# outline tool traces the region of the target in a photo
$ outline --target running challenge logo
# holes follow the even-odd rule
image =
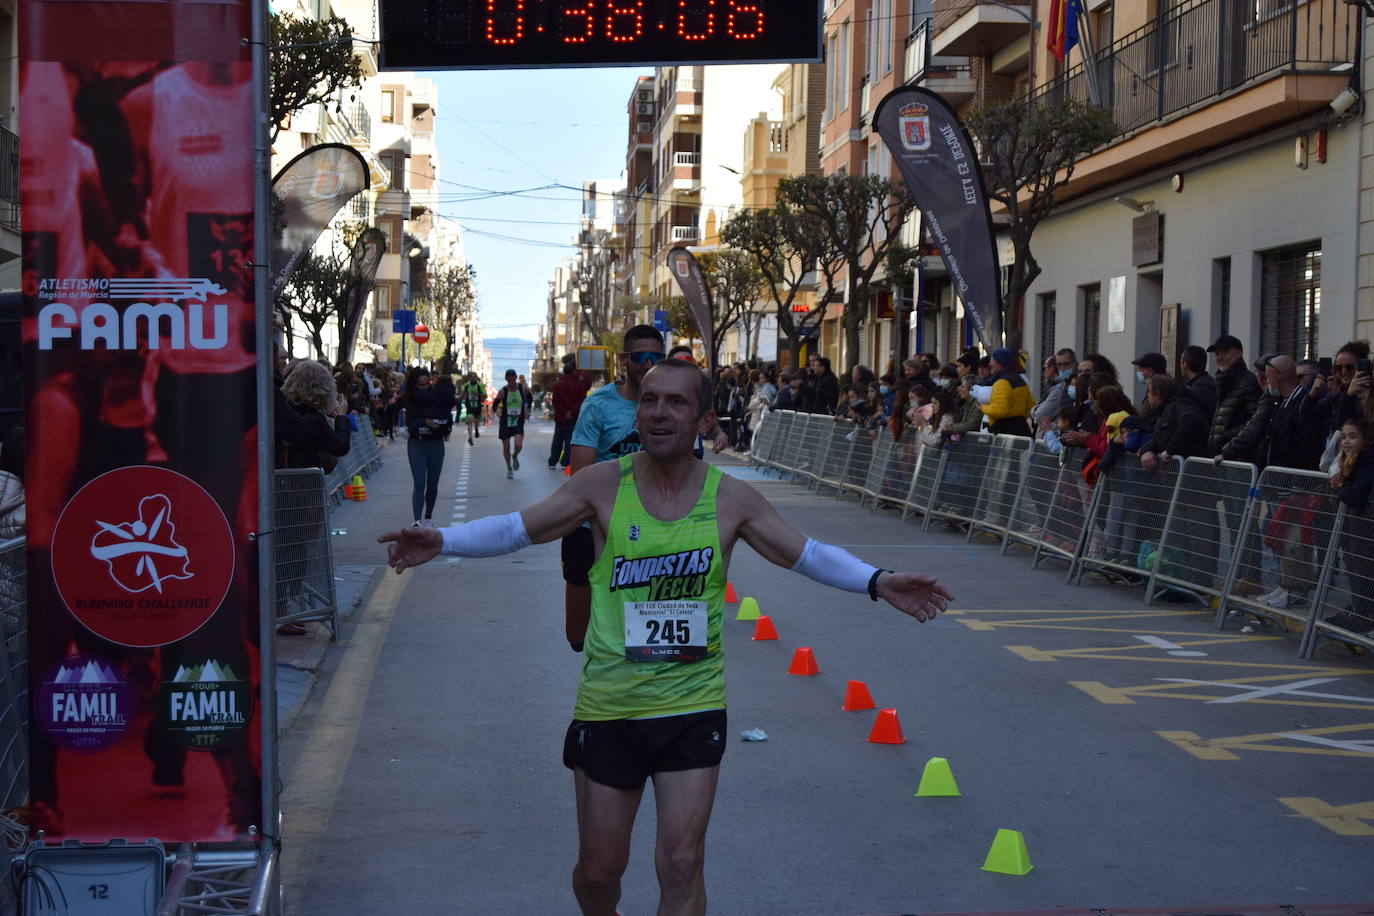
[[[37,334],[39,350],[52,350],[58,341],[77,339],[80,349],[138,350],[145,341],[148,349],[217,350],[227,347],[229,339],[229,305],[221,303],[206,304],[211,296],[225,296],[227,289],[206,278],[158,279],[122,278],[104,279],[68,278],[43,278],[32,292],[41,301],[48,301],[37,312]],[[133,304],[117,306],[111,303],[116,300],[136,300]],[[79,306],[57,299],[77,300]]]
[[[229,523],[215,500],[193,480],[167,468],[135,466],[113,470],[87,483],[66,505],[54,529],[52,568],[57,589],[71,613],[88,629],[105,639],[123,646],[149,647],[171,644],[193,633],[215,613],[227,593],[235,565],[235,544]]]
[[[610,587],[611,591],[649,587],[648,601],[699,598],[704,595],[714,555],[713,547],[643,558],[627,559],[620,555],[614,558]]]

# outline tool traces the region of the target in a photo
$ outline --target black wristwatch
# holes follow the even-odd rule
[[[871,575],[867,588],[870,599],[875,602],[878,600],[877,589],[877,583],[879,578],[882,574],[892,572],[889,570],[879,568]]]

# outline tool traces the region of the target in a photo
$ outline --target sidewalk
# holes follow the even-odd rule
[[[341,635],[351,625],[353,616],[384,570],[384,554],[374,538],[387,525],[381,505],[394,505],[409,498],[410,484],[403,437],[395,440],[379,439],[383,465],[366,480],[369,500],[361,502],[345,500],[339,506],[329,506],[328,524],[334,554],[336,597]],[[333,643],[326,623],[306,623],[306,635],[276,635],[278,730],[283,734],[292,727],[309,697],[327,653]]]

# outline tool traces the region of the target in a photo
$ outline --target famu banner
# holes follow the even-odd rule
[[[258,715],[259,674],[256,546],[247,537],[256,528],[255,311],[253,305],[253,105],[249,59],[250,0],[176,2],[20,0],[20,160],[26,389],[31,827],[51,840],[155,837],[165,842],[243,841],[262,820]]]
[[[686,247],[677,247],[668,252],[668,265],[684,296],[697,325],[708,360],[711,378],[714,384],[716,367],[713,360],[715,354],[712,297],[699,263]]]
[[[371,184],[366,161],[357,150],[341,144],[319,144],[302,152],[277,173],[272,184],[274,233],[271,294],[274,300],[284,289],[292,274],[342,207]],[[346,360],[351,350],[341,350]]]
[[[918,87],[902,87],[888,94],[880,103],[873,122],[893,156],[922,214],[928,231],[938,245],[949,275],[984,348],[989,351],[1002,346],[1002,303],[999,271],[987,195],[978,165],[976,150],[963,124],[940,95]]]

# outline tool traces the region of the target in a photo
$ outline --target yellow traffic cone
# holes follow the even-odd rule
[[[981,870],[1002,874],[1022,876],[1028,874],[1032,869],[1024,839],[1019,831],[999,828]]]
[[[758,620],[760,616],[760,610],[757,600],[751,597],[746,597],[740,602],[740,606],[735,619],[738,621],[751,621]]]
[[[915,793],[915,797],[952,797],[961,795],[953,776],[947,759],[942,757],[932,757],[926,763],[917,789]]]
[[[355,475],[352,479],[353,498],[358,501],[365,501],[367,498],[365,484],[361,475]]]

